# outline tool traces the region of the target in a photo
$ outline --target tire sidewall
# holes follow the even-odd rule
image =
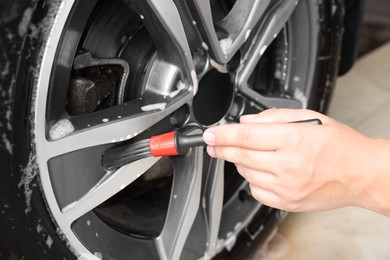
[[[6,53],[6,58],[1,60],[2,73],[0,79],[2,92],[0,110],[6,116],[0,118],[0,128],[3,143],[0,147],[0,161],[2,168],[0,179],[0,212],[4,212],[0,217],[0,250],[6,259],[72,259],[76,258],[66,246],[67,242],[61,235],[47,209],[46,204],[41,192],[34,144],[33,123],[34,114],[31,106],[34,102],[34,96],[38,71],[40,67],[41,54],[54,19],[53,11],[60,6],[60,1],[54,1],[50,3],[43,1],[9,1],[4,2],[0,12],[3,19],[0,24],[1,34],[1,51]]]

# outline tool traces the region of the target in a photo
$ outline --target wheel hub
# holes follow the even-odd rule
[[[193,111],[195,119],[202,125],[209,126],[217,123],[224,119],[228,113],[231,106],[234,95],[234,88],[230,78],[229,74],[224,74],[217,71],[213,69],[206,74],[200,82],[199,87],[197,94],[194,98],[193,103]]]

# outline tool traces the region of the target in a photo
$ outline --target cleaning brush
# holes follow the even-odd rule
[[[163,156],[171,156],[184,155],[188,148],[205,145],[202,134],[188,135],[175,131],[170,132],[154,136],[148,139],[141,140],[129,145],[123,145],[111,148],[104,152],[102,159],[103,168],[107,171],[112,171],[137,160],[152,156],[156,157]]]
[[[107,171],[112,171],[132,162],[151,156],[157,157],[162,156],[171,156],[184,155],[188,148],[200,146],[204,146],[205,144],[203,140],[203,134],[187,135],[180,132],[174,131],[154,136],[148,139],[141,140],[129,145],[122,145],[108,149],[103,153],[102,162],[103,168]],[[307,119],[309,120],[294,121],[289,123],[299,123],[322,124],[322,122],[318,119]]]

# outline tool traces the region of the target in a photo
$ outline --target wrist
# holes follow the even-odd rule
[[[390,142],[385,140],[377,139],[369,139],[368,150],[366,154],[367,157],[364,161],[365,166],[361,168],[365,170],[360,174],[362,181],[362,185],[360,189],[358,189],[359,195],[359,200],[361,205],[357,205],[385,215],[390,216]]]

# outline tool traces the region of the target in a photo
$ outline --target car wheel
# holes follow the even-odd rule
[[[252,198],[247,182],[241,178],[232,164],[209,157],[203,148],[190,149],[185,156],[157,158],[148,156],[109,173],[103,169],[101,159],[104,151],[118,145],[131,144],[157,134],[178,129],[190,133],[199,133],[208,127],[220,124],[238,123],[239,116],[275,107],[309,108],[325,112],[337,72],[343,9],[341,2],[300,0],[296,1],[195,0],[189,1],[150,0],[82,1],[78,0],[56,1],[5,1],[0,4],[0,47],[1,113],[0,126],[2,138],[0,162],[3,169],[0,178],[0,254],[7,259],[160,259],[239,258],[268,239],[286,213],[261,204]]]

